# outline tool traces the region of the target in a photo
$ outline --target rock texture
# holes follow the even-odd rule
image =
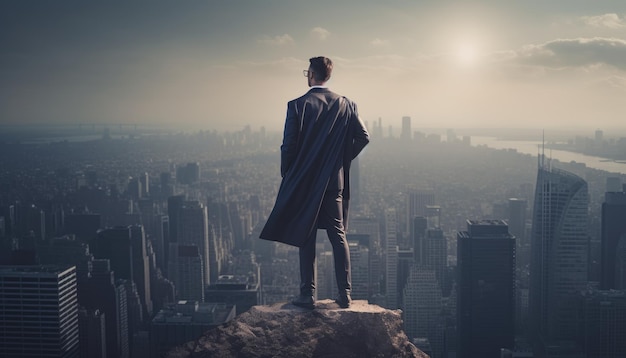
[[[240,358],[315,357],[336,358],[357,357],[411,357],[428,358],[428,356],[411,344],[403,330],[400,311],[389,310],[357,300],[347,309],[341,309],[331,299],[316,302],[316,309],[311,311],[299,308],[287,303],[280,303],[269,306],[256,306],[227,323],[207,332],[196,341],[189,342],[172,350],[167,354],[167,358],[236,357]]]

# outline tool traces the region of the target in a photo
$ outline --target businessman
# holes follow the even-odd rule
[[[346,230],[350,193],[349,176],[351,163],[369,142],[369,135],[358,114],[356,104],[348,99],[329,90],[326,86],[333,69],[333,62],[328,57],[315,57],[310,59],[308,69],[303,71],[310,88],[306,94],[288,103],[281,154],[281,173],[282,179],[275,205],[260,235],[262,239],[277,241],[299,247],[301,291],[292,304],[310,309],[314,308],[315,276],[315,246],[317,229],[325,229],[332,244],[338,295],[335,301],[341,308],[349,308],[351,301],[351,280],[349,248],[346,238]]]

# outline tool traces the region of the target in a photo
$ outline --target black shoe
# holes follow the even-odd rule
[[[335,299],[335,302],[342,308],[349,308],[352,301],[350,295],[346,295],[344,296],[342,295]]]
[[[309,309],[314,309],[314,301],[313,296],[309,295],[299,295],[296,299],[292,300],[291,303],[296,306]]]

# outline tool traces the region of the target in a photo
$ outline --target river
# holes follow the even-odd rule
[[[553,150],[546,147],[545,152],[546,156],[559,160],[561,162],[572,162],[583,163],[588,167],[614,173],[626,174],[626,163],[618,163],[605,158],[590,156],[574,152],[559,150]],[[471,142],[473,146],[485,145],[490,148],[499,149],[514,149],[521,153],[537,156],[541,142],[535,141],[500,140],[494,137],[471,136]]]

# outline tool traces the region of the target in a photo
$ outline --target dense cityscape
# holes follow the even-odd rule
[[[72,137],[50,140],[0,139],[0,357],[157,357],[256,306],[289,301],[299,291],[298,248],[259,239],[259,233],[274,203],[280,182],[280,133],[248,127],[236,132],[152,133],[120,128],[104,128],[93,138],[72,141]],[[372,141],[354,165],[351,211],[347,227],[352,263],[353,298],[391,309],[401,309],[406,334],[416,346],[434,358],[471,357],[626,357],[626,210],[625,175],[590,168],[581,163],[565,163],[548,157],[473,145],[471,136],[417,130],[405,116],[397,136],[379,120],[369,124]],[[332,249],[322,231],[318,231],[316,300],[335,297]],[[600,148],[623,148],[624,139],[615,139]],[[77,138],[87,128],[73,128],[71,134]],[[605,141],[597,132],[594,142]]]

